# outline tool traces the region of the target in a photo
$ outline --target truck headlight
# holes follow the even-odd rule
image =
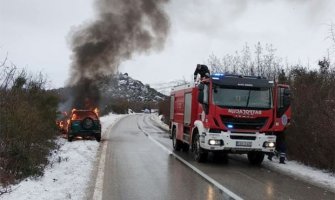
[[[208,141],[209,146],[210,145],[218,145],[222,146],[223,144],[223,140],[211,139]]]
[[[271,148],[275,147],[275,142],[264,142],[263,147],[266,147]]]
[[[215,145],[216,143],[216,141],[214,140],[209,140],[209,144],[211,145]]]

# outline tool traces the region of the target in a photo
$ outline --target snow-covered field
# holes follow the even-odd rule
[[[94,140],[76,140],[70,143],[65,139],[61,137],[57,139],[57,143],[60,144],[60,149],[49,158],[52,164],[47,167],[45,171],[44,176],[36,179],[27,179],[18,184],[11,187],[12,191],[11,193],[7,193],[0,196],[0,200],[14,200],[43,199],[50,200],[79,199],[83,199],[86,194],[86,190],[94,166],[93,165],[96,160],[99,146],[99,143]],[[107,129],[107,128],[114,124],[122,115],[109,114],[108,116],[101,117],[102,129],[104,135]]]

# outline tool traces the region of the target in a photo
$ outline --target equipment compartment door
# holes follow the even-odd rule
[[[174,109],[175,97],[173,96],[169,97],[171,98],[170,101],[170,118],[171,120],[174,119]]]
[[[184,124],[186,125],[190,125],[191,119],[191,111],[192,107],[191,109],[192,101],[192,93],[186,93],[185,96],[185,102],[184,106],[185,104],[184,115]]]

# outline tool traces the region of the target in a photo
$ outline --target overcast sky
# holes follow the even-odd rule
[[[277,55],[286,59],[291,63],[299,62],[312,64],[327,54],[326,49],[330,47],[330,41],[326,39],[329,33],[329,24],[335,21],[335,0],[198,0],[172,0],[165,8],[170,18],[171,30],[164,49],[160,52],[153,52],[149,54],[137,55],[121,65],[119,71],[126,72],[132,77],[146,83],[151,84],[181,79],[191,79],[196,64],[205,62],[209,55],[213,53],[220,57],[228,53],[233,53],[237,50],[241,50],[246,42],[252,47],[259,41],[264,44],[271,43],[277,50]],[[71,52],[68,44],[70,31],[75,27],[93,20],[94,16],[93,0],[60,0],[56,1],[34,0],[0,0],[0,61],[7,55],[10,61],[19,67],[35,72],[41,71],[47,75],[52,87],[63,87],[68,78]]]

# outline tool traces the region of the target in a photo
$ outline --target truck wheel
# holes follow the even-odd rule
[[[193,141],[193,150],[194,160],[200,163],[201,162],[205,162],[207,160],[207,156],[208,154],[204,149],[200,147],[200,139],[199,134],[196,133],[194,136],[195,137]]]
[[[250,164],[255,165],[261,165],[261,164],[263,161],[264,157],[264,153],[262,152],[249,152],[248,155],[248,159]]]
[[[176,129],[174,128],[172,133],[172,137],[173,147],[175,151],[180,151],[182,147],[183,143],[179,140],[176,138]]]

